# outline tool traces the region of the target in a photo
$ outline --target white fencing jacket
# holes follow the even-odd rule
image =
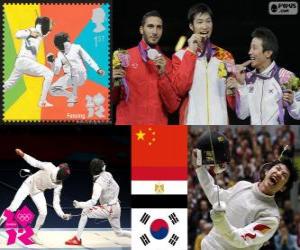
[[[80,45],[68,43],[68,46],[66,46],[66,50],[64,53],[60,51],[58,53],[54,63],[54,67],[53,70],[55,74],[58,74],[62,66],[64,72],[73,76],[84,73],[86,74],[86,69],[84,63],[84,62],[88,63],[90,67],[97,71],[99,70],[99,66],[96,63],[90,56]]]
[[[37,160],[30,155],[24,154],[23,158],[27,163],[33,167],[41,169],[35,173],[27,178],[25,182],[30,188],[30,195],[32,196],[44,191],[47,189],[54,189],[53,201],[53,205],[54,209],[58,215],[58,216],[63,217],[64,213],[61,208],[60,203],[60,198],[62,187],[62,182],[58,183],[56,179],[57,173],[60,168],[49,162],[42,162]]]
[[[203,239],[201,247],[206,250],[235,250],[239,249],[250,250],[255,250],[260,248],[264,242],[268,241],[276,231],[278,227],[280,218],[279,211],[273,196],[268,196],[258,190],[258,183],[252,183],[245,181],[240,181],[230,188],[226,190],[219,188],[219,199],[227,204],[226,212],[223,220],[212,228],[209,234]],[[214,184],[214,180],[204,167],[199,167],[196,171],[200,184],[211,204],[217,203],[217,185]]]
[[[28,58],[34,60],[36,60],[37,55],[39,48],[40,45],[42,41],[45,36],[42,35],[40,25],[35,26],[37,27],[32,27],[28,29],[24,30],[20,30],[16,32],[16,38],[18,39],[22,39],[22,42],[21,49],[18,55],[18,58],[23,57]],[[41,35],[36,38],[30,36],[31,31],[37,32]]]
[[[93,191],[92,198],[89,200],[85,202],[79,202],[81,206],[82,207],[86,208],[91,207],[95,205],[99,202],[102,205],[113,205],[117,203],[118,203],[119,190],[120,190],[119,186],[115,180],[113,178],[112,174],[106,171],[102,171],[98,177],[97,176],[93,186]]]

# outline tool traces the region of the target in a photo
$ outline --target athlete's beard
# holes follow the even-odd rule
[[[149,39],[145,36],[144,35],[144,40],[147,45],[152,48],[158,45],[160,39],[158,39],[156,43],[151,43]]]

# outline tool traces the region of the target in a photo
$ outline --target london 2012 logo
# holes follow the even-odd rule
[[[6,217],[6,221],[4,226],[6,231],[8,235],[7,245],[11,245],[15,243],[17,239],[22,243],[26,245],[30,245],[34,243],[33,242],[31,238],[34,234],[33,230],[30,225],[32,222],[35,216],[33,212],[26,206],[23,206],[23,207],[15,212],[15,213],[7,209],[5,210],[3,215]]]
[[[272,15],[297,15],[298,13],[298,2],[294,1],[288,1],[290,2],[282,1],[273,1],[269,3],[269,14]]]

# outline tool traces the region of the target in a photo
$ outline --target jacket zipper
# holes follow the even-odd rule
[[[206,91],[207,101],[206,105],[207,109],[207,124],[210,125],[210,119],[209,110],[210,112],[209,107],[209,91],[208,86],[209,88],[208,75],[208,64],[206,60]]]

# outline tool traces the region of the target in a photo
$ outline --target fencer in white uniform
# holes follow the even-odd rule
[[[205,155],[205,151],[212,152],[211,149],[205,150],[194,149],[193,154],[193,164],[196,169],[197,176],[200,184],[209,201],[213,206],[211,213],[211,218],[213,222],[213,228],[206,237],[202,240],[201,249],[208,250],[235,250],[239,249],[256,250],[261,248],[265,242],[269,240],[274,234],[278,228],[280,217],[279,210],[276,204],[274,197],[277,192],[290,189],[294,181],[297,180],[297,173],[293,166],[292,162],[289,158],[285,158],[263,165],[261,182],[256,183],[252,183],[245,181],[239,181],[232,187],[226,190],[215,185],[214,180],[207,169],[208,165],[203,164],[201,156]],[[219,142],[212,142],[214,150],[218,147]],[[217,152],[218,156],[223,153]],[[219,134],[218,138],[222,138]]]
[[[114,232],[118,236],[131,237],[131,232],[123,230],[122,231],[120,223],[121,209],[120,204],[118,199],[119,191],[119,186],[113,177],[111,173],[105,171],[106,165],[102,160],[96,158],[91,161],[90,165],[90,169],[92,176],[93,174],[94,181],[92,198],[85,202],[79,202],[74,200],[73,204],[75,208],[83,208],[76,236],[65,242],[66,245],[81,245],[82,243],[81,236],[88,219],[89,218],[104,219],[108,219],[109,222]],[[100,204],[96,205],[98,202],[99,199]]]
[[[52,28],[52,21],[47,17],[38,17],[35,23],[35,27],[29,28],[25,30],[21,30],[17,31],[16,36],[17,39],[22,39],[21,49],[16,59],[15,65],[13,70],[10,76],[4,83],[3,88],[5,92],[16,84],[19,78],[23,76],[24,74],[37,77],[44,77],[43,87],[39,103],[39,107],[49,107],[54,106],[46,100],[48,91],[52,81],[54,75],[52,71],[44,65],[40,64],[37,60],[37,54],[41,43],[51,30]]]
[[[41,240],[37,236],[37,234],[44,222],[47,214],[47,205],[44,193],[45,189],[54,189],[53,200],[53,207],[58,216],[65,220],[69,220],[72,216],[69,214],[65,214],[62,210],[60,203],[60,199],[61,191],[63,186],[63,182],[70,174],[70,169],[67,163],[62,163],[57,167],[50,162],[42,162],[37,160],[31,156],[24,153],[21,149],[16,149],[16,153],[20,156],[30,165],[40,170],[26,178],[26,179],[18,190],[13,200],[7,209],[12,212],[15,212],[20,206],[27,196],[30,195],[31,199],[35,204],[38,210],[39,215],[38,215],[34,229],[35,235],[33,239],[35,243],[40,244]],[[6,219],[2,213],[0,220],[0,226]]]
[[[87,78],[87,72],[84,63],[85,62],[92,68],[100,75],[104,75],[104,70],[102,70],[86,51],[79,45],[70,42],[69,36],[66,32],[62,32],[55,35],[54,42],[55,46],[57,47],[59,51],[56,58],[51,53],[47,55],[48,62],[50,63],[54,74],[58,74],[63,67],[64,75],[58,79],[55,83],[51,85],[50,90],[50,94],[53,96],[63,96],[67,97],[68,106],[73,106],[77,101],[77,93],[78,87],[83,85]],[[68,90],[69,87],[72,90]]]

